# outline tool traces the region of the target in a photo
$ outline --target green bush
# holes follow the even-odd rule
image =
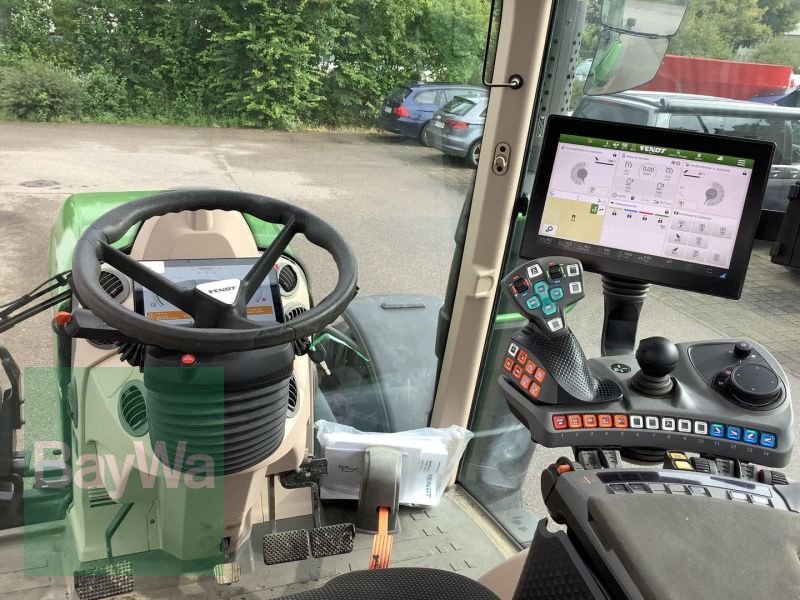
[[[80,115],[82,100],[82,90],[78,79],[70,73],[42,63],[27,61],[14,66],[5,68],[0,76],[0,111],[16,118],[35,121],[46,121],[76,118]]]
[[[127,89],[125,80],[101,65],[94,65],[89,72],[81,77],[81,82],[83,89],[83,96],[82,113],[87,117],[103,121],[111,121],[129,116],[130,112]]]

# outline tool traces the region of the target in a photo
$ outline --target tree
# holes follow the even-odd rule
[[[762,22],[768,26],[773,35],[780,35],[793,30],[800,24],[800,0],[759,0],[759,5],[764,11],[762,18]]]
[[[800,40],[793,38],[779,37],[773,39],[757,48],[753,56],[753,61],[767,64],[790,65],[794,72],[800,72]]]
[[[16,62],[29,59],[45,59],[53,53],[55,40],[50,36],[53,30],[53,13],[51,3],[46,0],[3,0],[0,4],[0,63]]]
[[[758,0],[709,0],[701,1],[695,0],[690,2],[680,30],[670,43],[669,52],[673,54],[714,58],[732,58],[737,48],[744,46],[751,46],[768,38],[770,34],[770,28],[761,21],[766,9],[759,6]]]

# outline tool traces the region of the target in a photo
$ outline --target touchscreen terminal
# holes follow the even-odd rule
[[[553,254],[579,257],[587,270],[728,297],[739,297],[753,242],[774,147],[772,143],[698,134],[689,132],[556,117],[550,117],[530,204],[521,253],[525,259]]]

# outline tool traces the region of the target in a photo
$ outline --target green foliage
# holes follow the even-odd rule
[[[89,72],[80,78],[83,90],[83,114],[87,117],[102,121],[112,121],[118,118],[125,118],[130,114],[126,84],[122,77],[112,72],[102,65],[94,65]]]
[[[799,22],[800,24],[800,0],[759,0],[758,4],[764,11],[762,18],[763,23],[768,27],[773,35],[779,35],[793,31]]]
[[[749,46],[767,39],[770,35],[770,28],[762,20],[766,10],[759,5],[759,0],[740,0],[733,2],[726,0],[693,0],[689,5],[682,26],[677,34],[671,41],[669,49],[670,54],[727,59],[732,58],[738,47]]]
[[[783,37],[779,37],[757,47],[752,59],[755,62],[770,64],[784,65],[788,65],[792,67],[794,72],[800,72],[800,40],[793,38]]]
[[[53,53],[55,41],[51,36],[53,21],[53,15],[51,5],[47,0],[0,0],[0,64],[6,64],[33,59],[41,59]]]
[[[79,82],[75,76],[63,70],[41,63],[23,61],[15,66],[5,67],[0,75],[0,111],[20,119],[39,121],[46,121],[76,118],[80,115],[82,99],[82,90]]]

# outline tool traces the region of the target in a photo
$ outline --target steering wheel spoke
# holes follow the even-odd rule
[[[197,298],[193,291],[179,287],[165,277],[107,243],[101,241],[101,259],[107,263],[173,305],[195,318],[198,306]]]
[[[237,309],[243,314],[246,306],[258,290],[281,255],[286,249],[298,231],[296,219],[292,216],[284,225],[282,229],[241,281],[241,285],[236,300]]]

